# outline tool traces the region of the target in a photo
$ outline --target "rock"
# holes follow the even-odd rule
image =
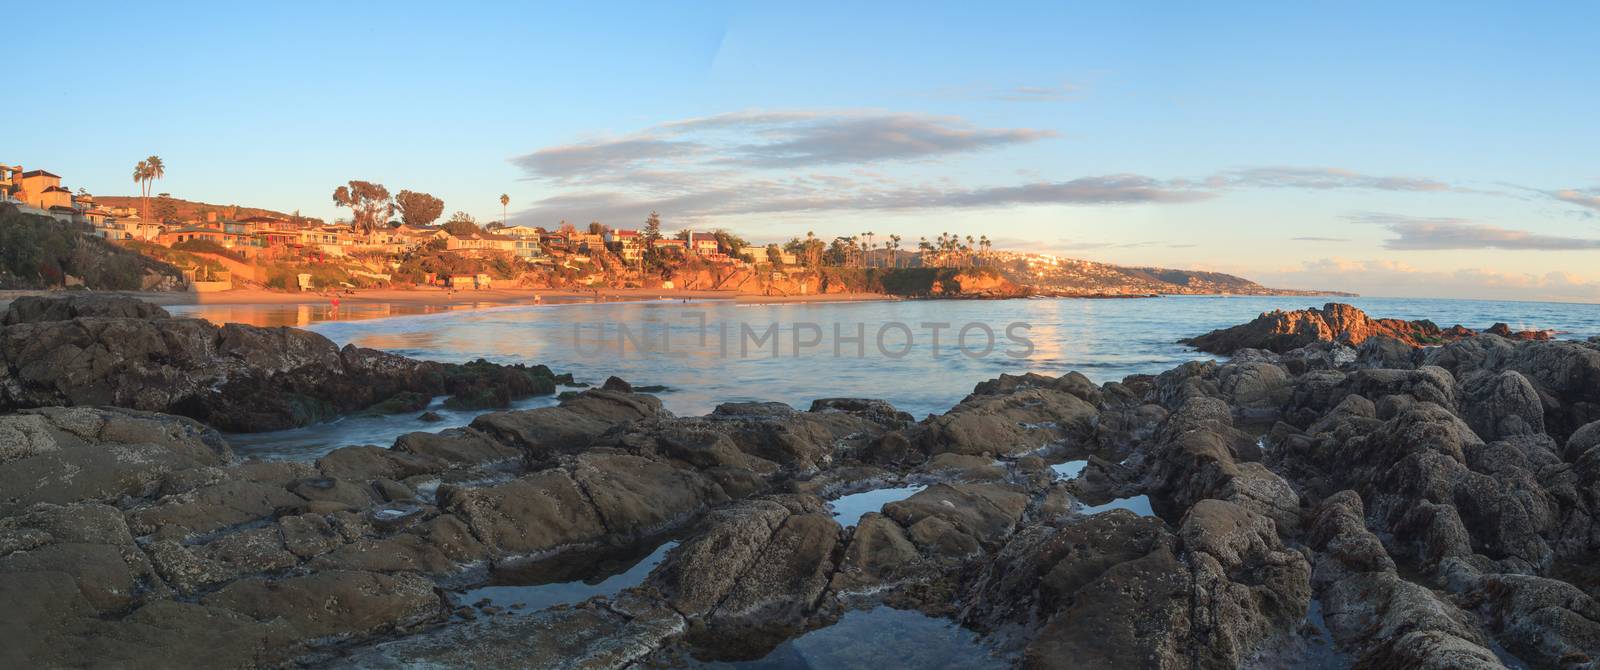
[[[59,505],[40,503],[15,516],[0,519],[0,574],[18,575],[22,578],[39,578],[45,573],[65,575],[76,587],[86,604],[101,613],[119,613],[150,600],[165,597],[168,592],[145,554],[135,543],[121,515],[115,508],[98,504]]]
[[[642,609],[623,614],[611,609],[588,607],[550,610],[524,617],[498,618],[436,628],[427,632],[357,650],[340,660],[344,666],[380,669],[487,666],[531,670],[597,670],[627,667],[668,639],[685,631],[683,618],[665,607]]]
[[[1335,342],[1357,347],[1373,336],[1387,337],[1414,347],[1443,343],[1447,334],[1430,321],[1406,321],[1395,319],[1372,319],[1356,307],[1339,303],[1329,303],[1319,310],[1314,308],[1287,312],[1280,310],[1262,314],[1249,323],[1213,331],[1201,336],[1180,341],[1203,351],[1227,355],[1246,347],[1282,353],[1316,342]]]
[[[946,414],[933,417],[924,424],[920,440],[929,454],[947,452],[971,455],[991,454],[1016,455],[1037,451],[1058,445],[1091,444],[1095,436],[1094,421],[1098,413],[1094,406],[1069,393],[1047,389],[1027,389],[1004,395],[971,395]]]
[[[417,432],[404,434],[396,440],[393,450],[454,466],[491,464],[519,459],[523,453],[519,450],[501,443],[474,429],[451,429],[437,433]]]
[[[1289,629],[1305,618],[1311,598],[1310,567],[1304,556],[1285,547],[1278,537],[1274,522],[1241,506],[1217,500],[1201,500],[1190,509],[1179,530],[1179,538],[1194,578],[1197,604],[1191,616],[1192,634],[1205,642],[1199,664],[1212,667],[1237,667],[1274,634]]]
[[[883,507],[882,513],[902,526],[914,529],[918,523],[930,518],[938,519],[960,533],[985,546],[996,547],[1010,534],[1021,517],[1027,503],[1027,497],[1011,486],[991,484],[941,484],[930,486],[906,499],[889,503]]]
[[[430,423],[435,423],[443,421],[443,417],[435,412],[431,411],[426,411],[417,417],[418,420]]]
[[[362,481],[376,478],[401,479],[423,474],[434,474],[446,470],[446,464],[441,460],[409,450],[383,448],[372,446],[356,446],[337,449],[320,458],[316,463],[318,469],[327,477],[343,480]]]
[[[134,534],[142,536],[159,532],[174,539],[207,533],[273,516],[279,509],[295,509],[306,501],[280,487],[239,480],[228,480],[221,483],[161,499],[158,503],[127,512],[127,522]]]
[[[0,419],[0,433],[9,429],[18,441],[0,449],[13,457],[0,465],[0,515],[25,508],[37,502],[63,504],[81,501],[114,501],[122,497],[145,498],[156,495],[171,473],[223,464],[232,459],[232,453],[217,433],[189,419],[116,409],[50,408]]]
[[[170,314],[159,306],[133,297],[111,294],[86,293],[82,294],[69,294],[63,297],[20,296],[12,300],[0,321],[0,326],[70,320],[82,317],[125,318],[146,320],[170,318]]]
[[[918,550],[898,524],[876,512],[870,512],[862,516],[851,535],[837,570],[829,587],[838,592],[865,592],[891,585],[914,574],[914,567],[920,557]]]
[[[441,487],[438,494],[441,508],[458,516],[471,528],[474,535],[494,550],[514,555],[538,553],[575,543],[594,541],[607,533],[601,518],[575,481],[566,471],[557,469],[531,474],[503,484],[476,488]]]
[[[254,578],[236,582],[202,599],[201,604],[235,611],[262,622],[283,620],[299,638],[309,640],[357,638],[416,624],[444,614],[445,609],[431,582],[412,574],[383,575],[367,572],[334,570],[276,580]]]
[[[574,453],[587,448],[592,440],[611,428],[615,423],[585,412],[581,412],[562,406],[511,412],[500,412],[481,415],[472,421],[471,428],[501,443],[520,449],[531,468],[535,467],[561,454]]]
[[[425,362],[352,346],[341,349],[319,334],[291,328],[261,328],[239,324],[216,326],[200,319],[170,318],[164,310],[131,299],[105,296],[15,300],[0,326],[0,371],[0,411],[64,405],[105,405],[190,416],[222,430],[250,432],[294,427],[369,408],[382,412],[419,409],[431,395],[489,393],[500,408],[516,397],[554,392],[556,377],[543,367],[501,366],[480,361],[462,365]]]
[[[606,528],[615,534],[652,535],[680,525],[703,512],[708,505],[727,500],[720,488],[695,472],[635,456],[622,454],[587,453],[576,457],[571,470],[573,479],[583,490]]]
[[[761,627],[792,627],[815,608],[834,571],[833,556],[843,531],[815,498],[791,497],[743,502],[708,515],[702,533],[684,543],[651,575],[650,584],[661,592],[674,609],[689,618],[728,632]]]

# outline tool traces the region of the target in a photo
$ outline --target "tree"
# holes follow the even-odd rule
[[[146,183],[145,198],[146,209],[148,209],[148,193],[152,189],[153,181],[164,178],[164,162],[159,156],[151,155],[143,162],[146,166],[146,174],[145,179]]]
[[[451,235],[456,237],[471,235],[481,232],[480,228],[473,217],[463,211],[459,211],[454,213],[450,219],[443,225],[443,229]]]
[[[157,221],[165,223],[176,219],[178,215],[178,211],[176,206],[166,194],[161,194],[158,198],[154,212]]]
[[[435,221],[442,215],[444,202],[440,199],[426,193],[403,190],[395,196],[395,204],[400,212],[404,224],[412,226],[424,226],[429,225]]]
[[[661,264],[660,250],[655,243],[662,239],[660,215],[653,210],[647,218],[642,236],[643,251],[642,256],[642,261],[653,266]]]
[[[334,192],[332,198],[337,206],[351,208],[353,215],[353,224],[357,230],[368,232],[375,231],[380,222],[386,221],[393,208],[390,195],[387,189],[380,184],[352,179],[346,186],[339,186]]]
[[[886,244],[886,248],[890,251],[892,264],[895,269],[899,267],[899,260],[898,252],[902,238],[899,234],[890,234],[890,241]]]
[[[588,230],[589,234],[596,235],[604,235],[608,230],[606,226],[597,221],[592,221],[589,225]]]
[[[148,161],[142,160],[136,164],[132,174],[132,180],[139,185],[141,202],[142,217],[149,218],[147,192],[146,185],[149,173]]]
[[[499,198],[503,211],[501,220],[502,224],[508,224],[507,219],[507,209],[510,199],[508,194],[502,193]]]

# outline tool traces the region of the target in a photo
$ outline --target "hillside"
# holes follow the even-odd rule
[[[0,289],[45,289],[80,285],[86,288],[106,290],[130,290],[172,288],[182,281],[182,273],[170,264],[124,249],[92,235],[88,235],[51,217],[22,213],[13,206],[0,206]]]
[[[163,220],[187,221],[204,219],[208,212],[217,212],[220,218],[235,220],[255,216],[270,216],[283,219],[291,219],[294,215],[269,209],[231,205],[221,205],[185,200],[177,198],[164,198],[152,196],[149,200],[151,217]],[[107,207],[132,207],[139,210],[143,205],[143,200],[137,196],[95,196],[97,204]]]
[[[1002,265],[1002,270],[1011,281],[1031,287],[1039,292],[1069,295],[1114,295],[1161,294],[1176,295],[1195,294],[1266,295],[1327,295],[1350,296],[1355,294],[1335,291],[1276,289],[1263,286],[1253,281],[1224,273],[1149,267],[1131,267],[1074,259],[1061,259],[1052,265],[1015,262]]]

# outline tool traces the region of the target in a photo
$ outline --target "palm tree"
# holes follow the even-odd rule
[[[898,251],[902,237],[897,234],[890,234],[890,241],[885,244],[886,248],[890,251],[892,267],[898,269]]]
[[[158,180],[164,177],[164,163],[160,157],[155,155],[151,155],[143,162],[147,165],[146,180],[146,190],[145,197],[147,206],[149,190],[153,190],[153,181]]]
[[[149,215],[146,191],[146,184],[149,174],[148,162],[144,160],[140,160],[137,164],[132,174],[132,180],[140,186],[140,194],[142,206],[142,216],[147,219]]]
[[[507,217],[506,212],[510,199],[508,194],[502,193],[499,199],[502,205],[503,211],[501,223],[505,226],[507,223],[506,219]]]

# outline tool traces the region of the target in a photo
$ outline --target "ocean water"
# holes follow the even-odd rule
[[[970,393],[976,383],[1006,373],[1037,372],[1056,376],[1076,369],[1098,383],[1138,373],[1155,374],[1184,362],[1212,357],[1176,343],[1178,339],[1251,320],[1264,311],[1318,306],[1333,299],[1310,297],[1185,296],[1144,299],[935,300],[755,305],[716,300],[547,304],[417,313],[366,306],[333,314],[324,306],[272,305],[249,306],[201,305],[168,308],[178,314],[261,325],[301,324],[334,340],[426,359],[458,362],[481,358],[504,363],[542,363],[592,384],[614,374],[635,384],[667,386],[659,394],[668,409],[681,415],[698,415],[729,401],[779,401],[804,409],[817,397],[881,398],[918,417],[944,411]],[[1600,334],[1600,305],[1491,301],[1342,298],[1376,317],[1430,319],[1443,326],[1459,324],[1478,329],[1503,321],[1518,329],[1554,329],[1560,336],[1580,339]],[[288,440],[302,447],[342,442],[339,429],[327,426],[249,438],[251,449],[289,449]],[[358,443],[386,444],[386,419],[362,419]]]

